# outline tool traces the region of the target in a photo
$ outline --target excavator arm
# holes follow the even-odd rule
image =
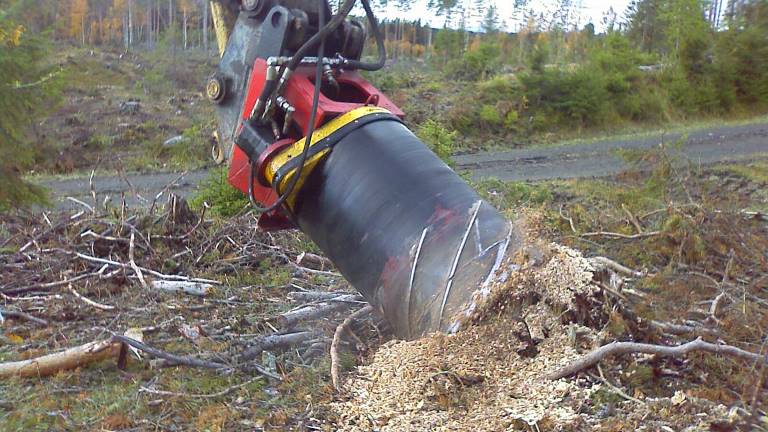
[[[379,70],[385,62],[384,42],[368,0],[359,0],[366,17],[364,21],[349,16],[356,0],[344,0],[334,14],[326,0],[246,0],[211,2],[217,34],[222,48],[219,66],[206,85],[207,96],[215,105],[218,122],[218,143],[214,153],[218,161],[229,163],[229,182],[249,197],[260,214],[259,227],[265,230],[297,228],[306,233],[332,261],[344,277],[387,319],[398,336],[410,340],[434,331],[455,332],[480,299],[487,296],[503,260],[522,246],[518,229],[483,199],[410,131],[402,121],[405,115],[393,102],[361,76],[360,70]],[[361,59],[368,36],[376,41],[378,59],[370,62]]]

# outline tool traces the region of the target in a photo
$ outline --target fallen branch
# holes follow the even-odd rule
[[[598,256],[589,258],[591,264],[599,269],[602,268],[606,268],[625,275],[633,277],[643,277],[644,275],[642,272],[629,268],[617,262],[606,257]]]
[[[151,289],[174,293],[182,293],[194,296],[203,297],[209,294],[213,287],[211,284],[195,282],[179,281],[153,280],[150,284]]]
[[[700,337],[695,340],[675,347],[632,342],[613,342],[597,349],[558,370],[547,375],[547,379],[554,380],[570,376],[594,366],[604,359],[618,355],[641,353],[657,355],[663,357],[679,357],[695,351],[702,351],[736,357],[751,361],[768,363],[768,357],[747,351],[740,348],[728,345],[718,345],[703,341]]]
[[[129,250],[128,254],[130,266],[135,273],[138,279],[143,288],[148,288],[148,285],[145,279],[141,270],[136,263],[134,258],[135,252],[135,236],[132,230],[129,243]]]
[[[26,360],[14,362],[0,363],[0,380],[14,376],[21,377],[42,377],[52,375],[60,371],[73,369],[110,358],[117,358],[120,351],[120,343],[112,339],[102,341],[92,342],[60,352]]]
[[[259,337],[251,347],[241,354],[240,361],[247,361],[252,360],[259,356],[263,351],[268,350],[301,344],[301,343],[316,337],[318,333],[310,331],[306,331],[300,332],[282,334],[270,335]]]
[[[339,354],[339,346],[343,334],[347,331],[354,321],[372,312],[373,308],[369,305],[355,312],[348,317],[336,328],[330,349],[331,365],[331,376],[333,385],[336,390],[340,390]]]
[[[634,226],[638,233],[639,234],[645,233],[639,221],[631,211],[623,204],[621,206],[622,209],[628,217],[629,222]]]
[[[307,268],[315,270],[325,270],[329,268],[333,268],[333,264],[328,258],[318,255],[311,253],[306,252],[302,252],[296,259],[296,264],[304,268]]]
[[[80,280],[92,277],[98,276],[99,272],[93,272],[79,275],[71,278],[53,282],[36,284],[17,288],[4,289],[2,292],[5,294],[19,294],[32,291],[41,290],[67,285]]]
[[[282,314],[277,317],[277,323],[282,328],[290,328],[300,322],[319,318],[348,307],[351,302],[355,302],[359,299],[357,295],[346,295],[334,298],[327,302],[318,304],[308,305],[302,307]]]
[[[69,284],[68,289],[69,292],[78,299],[87,304],[98,309],[106,311],[110,311],[115,310],[115,306],[107,305],[99,303],[85,297],[77,292],[71,284]]]
[[[295,292],[291,292],[287,294],[287,298],[293,301],[302,302],[325,301],[337,299],[342,296],[349,295],[355,295],[351,293],[341,291],[333,292],[311,291],[297,291]],[[357,296],[357,300],[362,300],[362,296]]]
[[[596,236],[604,237],[624,239],[639,239],[643,238],[652,237],[661,234],[661,231],[657,231],[645,232],[632,235],[628,235],[620,233],[600,231],[601,232],[592,232],[581,234],[582,237],[598,237]]]
[[[0,324],[3,320],[3,317],[9,318],[18,319],[29,321],[44,326],[49,326],[49,321],[34,316],[24,312],[11,310],[7,310],[3,308],[0,308]]]
[[[228,387],[218,392],[210,394],[192,394],[159,390],[144,387],[140,387],[139,392],[162,396],[187,398],[200,399],[211,399],[225,396],[237,389],[245,387],[263,378],[259,376],[242,383]]]
[[[120,342],[145,352],[153,356],[175,362],[176,364],[194,367],[214,369],[225,370],[231,369],[228,365],[221,363],[202,360],[192,357],[178,355],[166,352],[147,345],[142,342],[136,340],[122,335],[113,335],[112,340]]]
[[[715,337],[720,334],[716,330],[710,329],[704,327],[670,323],[655,321],[651,321],[650,326],[663,332],[675,335],[693,334],[711,336]]]
[[[135,270],[131,265],[108,259],[95,257],[84,254],[78,252],[74,252],[62,249],[50,249],[44,251],[57,251],[65,254],[72,255],[84,260],[96,263],[112,265],[126,269],[130,269]],[[145,272],[157,278],[168,280],[186,281],[216,284],[220,284],[220,281],[198,278],[193,278],[177,275],[168,275],[146,268],[136,266],[141,272]]]

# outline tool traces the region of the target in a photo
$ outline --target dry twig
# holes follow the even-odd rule
[[[218,392],[210,394],[192,394],[159,390],[144,387],[140,387],[139,392],[162,396],[187,398],[200,399],[212,399],[228,395],[233,391],[247,386],[262,378],[260,375],[245,382],[228,387]]]
[[[132,230],[130,237],[128,257],[129,255],[129,262],[131,267],[135,273],[139,281],[143,288],[147,289],[148,285],[145,279],[141,270],[138,266],[135,261],[135,236]]]
[[[331,376],[333,385],[336,390],[340,390],[339,354],[339,346],[343,333],[347,331],[354,321],[372,312],[373,308],[369,305],[355,312],[348,317],[336,328],[330,350],[331,362]]]
[[[662,233],[661,231],[655,231],[639,233],[640,234],[629,235],[620,233],[612,232],[598,231],[600,232],[592,232],[581,234],[582,237],[605,237],[623,239],[638,239],[656,236]]]
[[[98,309],[106,311],[110,311],[115,310],[115,306],[107,305],[99,303],[88,298],[78,293],[70,283],[68,286],[68,290],[73,296],[87,304]]]
[[[703,341],[700,337],[695,340],[678,346],[665,346],[632,342],[612,342],[593,351],[560,369],[547,375],[547,379],[554,380],[570,376],[596,365],[601,361],[609,357],[619,355],[640,353],[651,354],[664,357],[679,357],[695,351],[702,351],[736,357],[751,361],[768,363],[768,358],[730,345],[718,345]]]

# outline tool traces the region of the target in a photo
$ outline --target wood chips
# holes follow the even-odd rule
[[[597,343],[597,332],[584,326],[563,323],[563,317],[583,302],[579,298],[594,295],[596,288],[592,283],[593,269],[589,262],[577,251],[557,245],[542,245],[537,260],[528,256],[508,262],[499,272],[497,282],[484,306],[479,309],[469,326],[455,335],[435,334],[416,341],[392,341],[380,347],[368,364],[352,372],[343,388],[345,398],[330,405],[339,431],[422,431],[591,430],[599,420],[584,413],[594,411],[589,397],[602,386],[585,380],[546,380],[545,375],[571,362]]]

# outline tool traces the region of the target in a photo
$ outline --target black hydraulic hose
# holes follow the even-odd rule
[[[376,63],[367,63],[356,60],[347,60],[346,63],[350,68],[354,69],[370,71],[376,71],[381,69],[384,67],[386,60],[386,50],[382,33],[379,28],[369,2],[369,0],[361,0],[367,18],[369,22],[377,44],[379,58]]]
[[[338,13],[325,25],[319,22],[318,26],[319,31],[314,35],[299,48],[288,63],[280,68],[275,80],[267,81],[258,99],[260,101],[265,101],[272,96],[276,89],[279,80],[287,70],[293,72],[298,66],[309,50],[319,42],[323,41],[342,24],[353,8],[356,0],[346,0],[339,9]],[[320,7],[323,7],[325,1],[318,0]],[[319,60],[324,54],[321,50],[318,55]]]
[[[249,200],[256,211],[263,213],[273,211],[283,204],[293,192],[303,171],[309,153],[311,141],[315,130],[316,117],[319,105],[319,100],[323,68],[323,62],[317,62],[315,78],[315,86],[307,133],[304,143],[304,147],[300,157],[298,168],[287,188],[285,192],[281,193],[276,202],[267,207],[261,207],[256,204],[253,194],[253,187],[256,177],[257,163],[251,161],[251,170],[248,188]],[[325,20],[323,2],[318,2],[319,6],[319,16],[318,14],[319,25],[322,26]],[[322,56],[322,53],[325,47],[325,38],[321,38],[318,57]]]

